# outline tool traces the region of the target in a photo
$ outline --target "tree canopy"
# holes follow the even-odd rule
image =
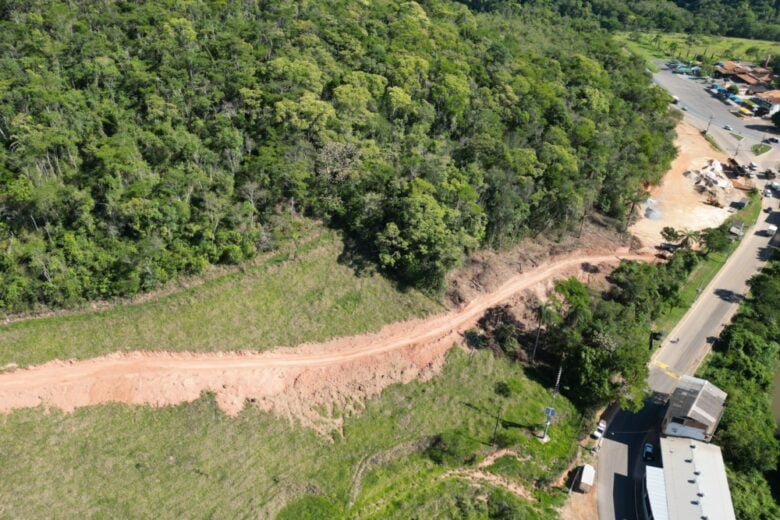
[[[40,305],[63,306],[150,290],[180,274],[201,273],[209,264],[243,262],[285,235],[279,219],[302,214],[319,218],[349,235],[365,257],[402,282],[435,289],[463,255],[481,246],[503,246],[530,234],[576,225],[589,210],[623,219],[631,199],[649,182],[657,181],[675,153],[666,94],[651,84],[642,61],[621,53],[594,20],[566,18],[544,5],[517,5],[500,14],[472,12],[463,4],[442,0],[376,0],[359,7],[343,1],[105,2],[93,0],[5,2],[0,7],[0,309],[11,313]]]

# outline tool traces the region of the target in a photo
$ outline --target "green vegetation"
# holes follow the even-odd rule
[[[766,474],[776,469],[780,460],[780,440],[774,436],[776,425],[771,409],[771,389],[775,372],[780,366],[780,264],[775,259],[760,273],[750,280],[750,294],[740,311],[722,333],[700,375],[726,391],[729,395],[723,417],[713,441],[722,447],[725,460],[730,469],[729,478],[732,496],[738,518],[774,519],[780,517],[780,507],[772,498]]]
[[[698,257],[698,261],[686,281],[680,289],[679,298],[676,304],[662,312],[654,322],[654,328],[668,334],[685,314],[703,289],[708,285],[728,259],[731,254],[738,246],[740,242],[729,240],[724,248],[716,248],[706,247]],[[760,195],[756,193],[750,193],[748,205],[730,217],[718,228],[720,236],[728,236],[728,229],[734,221],[744,222],[746,226],[753,226],[760,215],[762,203]]]
[[[106,310],[27,320],[0,327],[0,366],[12,362],[22,365],[37,364],[53,359],[86,358],[117,351],[161,349],[172,351],[206,351],[262,349],[378,330],[384,324],[420,316],[443,308],[440,304],[413,290],[400,292],[378,273],[356,277],[351,267],[337,263],[336,259],[344,247],[336,232],[316,227],[310,231],[312,239],[297,248],[294,256],[284,252],[261,257],[257,263],[231,275],[222,276],[198,286],[143,303],[119,306]]]
[[[744,139],[744,136],[734,133],[730,133],[730,135],[736,139],[738,141],[740,141]],[[754,145],[754,149],[755,147],[757,145]]]
[[[554,295],[540,310],[539,331],[524,332],[523,351],[517,348],[516,334],[522,328],[504,306],[490,309],[480,321],[481,332],[475,331],[467,335],[467,341],[475,347],[492,349],[495,353],[528,360],[535,364],[535,372],[552,384],[560,367],[562,371],[561,391],[583,411],[617,399],[625,409],[641,409],[646,389],[647,369],[650,353],[648,347],[652,320],[678,301],[680,288],[695,264],[695,254],[682,249],[667,264],[624,262],[610,275],[611,287],[604,294],[592,292],[575,278],[556,282]],[[540,336],[538,356],[534,357],[537,333],[544,331]],[[496,388],[497,393],[502,393],[504,388]]]
[[[723,151],[721,147],[717,142],[710,134],[706,133],[702,133],[702,134],[705,139],[711,146],[714,150],[719,151]]]
[[[674,155],[667,94],[651,84],[641,60],[623,54],[594,20],[563,18],[544,5],[514,5],[499,14],[472,12],[464,5],[446,0],[377,0],[359,7],[335,0],[315,2],[113,2],[41,0],[5,4],[0,13],[0,310],[15,312],[38,306],[68,306],[151,290],[179,275],[199,273],[212,263],[237,264],[277,245],[279,238],[294,238],[286,223],[289,215],[313,215],[346,232],[349,249],[404,283],[433,290],[464,254],[482,245],[503,246],[527,235],[577,225],[587,212],[597,211],[620,219],[647,184],[658,180]]]
[[[557,0],[555,4],[561,12],[574,17],[591,16],[599,20],[604,27],[610,30],[648,31],[655,29],[665,32],[693,34],[712,34],[716,39],[725,36],[735,36],[744,38],[780,41],[780,7],[769,0],[709,0],[705,1],[691,0],[647,0],[632,2],[620,0]]]
[[[506,511],[501,518],[557,518],[552,507],[566,494],[533,481],[539,475],[552,476],[566,467],[572,455],[581,418],[571,403],[559,396],[556,401],[557,414],[549,444],[541,444],[532,436],[544,420],[543,409],[551,400],[547,390],[523,376],[517,366],[486,351],[469,354],[453,348],[442,373],[428,381],[388,387],[379,397],[368,400],[359,415],[344,417],[343,429],[326,438],[248,406],[237,419],[224,416],[208,396],[194,403],[156,409],[146,406],[104,405],[78,409],[70,415],[38,409],[23,410],[0,416],[0,443],[3,447],[0,481],[5,516],[29,518],[50,516],[53,502],[69,516],[120,516],[129,518],[234,517],[266,517],[284,509],[281,518],[382,518],[440,517],[459,518],[486,518],[489,512]],[[491,450],[497,413],[501,419],[495,439],[503,446],[516,447],[528,466],[522,475],[494,468],[530,491],[538,500],[523,500],[489,486],[474,483],[446,472],[467,468]],[[450,455],[439,464],[425,448],[440,434],[451,442],[438,445]],[[512,390],[511,398],[495,394],[494,385],[504,381]]]
[[[777,53],[777,42],[758,39],[749,39],[718,36],[696,35],[677,33],[665,33],[631,32],[622,31],[615,34],[615,38],[622,43],[632,52],[642,57],[646,60],[676,58],[693,60],[702,58],[709,63],[728,60],[743,60],[763,62],[767,57],[774,58]]]
[[[756,155],[760,155],[765,153],[771,150],[772,149],[771,145],[764,143],[759,143],[761,144],[756,144],[751,147],[752,152]]]

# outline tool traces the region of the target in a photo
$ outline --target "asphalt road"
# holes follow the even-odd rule
[[[765,167],[776,167],[780,161],[780,144],[774,144],[772,150],[757,157],[751,152],[751,146],[770,136],[780,137],[780,132],[770,121],[758,118],[741,118],[729,112],[735,108],[726,104],[711,95],[706,89],[710,86],[712,82],[673,73],[664,66],[662,61],[656,63],[662,69],[653,75],[653,80],[672,94],[680,98],[678,105],[680,109],[684,108],[685,119],[703,131],[709,127],[708,132],[721,146],[729,156],[735,156],[743,162],[751,162],[764,163]],[[724,129],[725,124],[734,129],[730,131]],[[740,141],[733,134],[744,137]]]
[[[709,285],[703,288],[701,294],[675,328],[666,335],[665,340],[652,358],[648,383],[654,394],[640,413],[619,412],[610,424],[599,455],[597,497],[600,520],[642,519],[642,479],[645,471],[641,451],[645,442],[657,443],[659,427],[663,412],[662,399],[675,388],[677,380],[684,374],[694,374],[722,329],[730,320],[747,290],[747,280],[759,270],[769,256],[768,243],[770,238],[764,231],[770,223],[780,226],[780,214],[776,193],[774,198],[764,198],[764,207],[771,206],[775,211],[771,214],[762,212],[755,227],[747,230],[742,242]],[[653,76],[656,82],[680,98],[680,105],[689,108],[684,113],[687,120],[702,129],[706,128],[709,118],[714,117],[709,132],[726,151],[736,151],[738,141],[721,127],[727,123],[744,136],[739,153],[739,160],[757,162],[761,171],[768,167],[777,167],[780,151],[776,144],[772,151],[756,157],[749,148],[763,138],[763,125],[755,120],[743,120],[729,113],[727,106],[703,91],[705,84],[663,70]],[[763,189],[766,180],[759,178],[756,183]]]

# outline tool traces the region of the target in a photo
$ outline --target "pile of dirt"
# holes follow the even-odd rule
[[[83,406],[109,402],[162,406],[197,400],[203,392],[213,392],[219,405],[227,414],[236,415],[249,403],[325,434],[341,428],[344,416],[362,409],[364,399],[374,396],[391,384],[429,378],[442,368],[446,351],[461,341],[463,333],[474,325],[487,309],[526,291],[538,292],[548,289],[554,279],[571,276],[588,277],[591,266],[614,266],[622,259],[615,253],[593,255],[583,251],[575,251],[568,255],[552,259],[527,272],[510,277],[491,292],[480,295],[456,310],[426,318],[389,325],[377,333],[336,339],[329,342],[263,352],[182,353],[144,352],[110,355],[86,361],[55,361],[39,366],[0,374],[0,412],[39,405],[70,411]],[[647,260],[647,256],[625,255],[626,259]]]

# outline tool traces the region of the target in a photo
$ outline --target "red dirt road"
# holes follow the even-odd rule
[[[647,256],[623,254],[580,256],[575,253],[547,263],[534,270],[514,276],[493,292],[480,296],[461,309],[427,318],[389,325],[377,333],[337,339],[322,344],[306,344],[293,348],[281,348],[266,352],[231,352],[208,354],[149,352],[110,355],[83,361],[54,361],[38,366],[0,374],[0,412],[41,405],[71,411],[78,407],[110,402],[163,406],[196,400],[204,392],[214,392],[219,405],[227,414],[238,415],[248,401],[263,409],[326,432],[339,427],[344,413],[361,407],[362,399],[377,394],[390,384],[428,378],[441,367],[446,351],[460,340],[463,332],[473,326],[486,309],[507,300],[520,291],[535,288],[556,278],[581,274],[583,264],[616,265],[620,259],[649,260]]]

